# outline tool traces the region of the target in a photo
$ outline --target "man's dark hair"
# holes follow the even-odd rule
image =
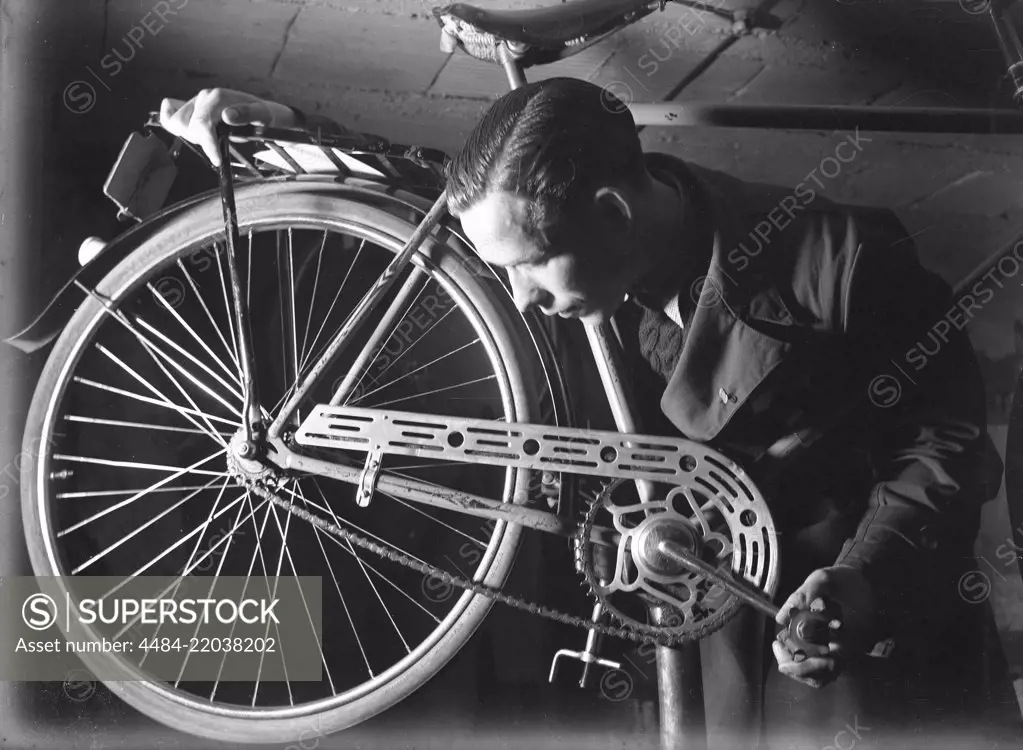
[[[530,200],[529,227],[540,239],[561,213],[572,210],[575,201],[590,194],[600,180],[638,182],[645,173],[642,152],[633,117],[625,105],[608,90],[574,78],[554,78],[516,88],[493,103],[447,168],[448,209],[456,216],[495,190],[512,192]]]

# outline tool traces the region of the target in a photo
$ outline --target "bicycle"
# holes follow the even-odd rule
[[[106,186],[126,217],[140,222],[93,257],[15,344],[36,349],[61,330],[37,387],[25,431],[23,506],[29,551],[35,575],[185,576],[199,573],[261,575],[301,574],[322,557],[329,575],[320,574],[343,628],[323,634],[321,682],[308,687],[288,682],[187,685],[156,680],[109,681],[110,690],[147,716],[200,737],[247,742],[288,742],[311,728],[342,731],[387,709],[428,681],[469,640],[496,600],[578,626],[589,634],[580,658],[589,671],[601,634],[667,646],[699,639],[722,626],[743,601],[767,607],[780,570],[774,525],[766,501],[741,466],[713,449],[690,441],[639,432],[614,330],[607,326],[586,331],[619,432],[581,429],[572,425],[572,405],[549,328],[533,315],[516,313],[502,276],[479,261],[456,224],[444,216],[443,154],[359,134],[335,136],[259,127],[222,128],[219,188],[163,209],[180,142],[164,145],[151,118],[145,138],[130,138]],[[574,54],[665,6],[656,0],[583,0],[537,11],[490,13],[459,4],[434,10],[440,24],[470,55],[505,66],[512,87],[524,82],[523,69]],[[592,613],[575,616],[519,599],[503,590],[526,528],[572,539],[579,571],[599,600]],[[632,106],[638,124],[775,123],[779,109],[625,104]],[[884,130],[908,122],[949,129],[992,122],[986,113],[854,112]],[[805,128],[842,126],[842,108],[799,108]],[[572,474],[602,480],[598,494],[577,510]],[[806,628],[792,635],[811,648],[822,617],[801,613]],[[653,617],[644,623],[633,609],[637,589],[645,592]],[[455,601],[430,596],[426,581],[463,592]],[[597,548],[614,549],[615,570],[600,569]],[[83,301],[68,322],[62,319],[63,303],[80,293]],[[456,573],[440,564],[467,548]],[[385,376],[415,349],[395,378]],[[137,664],[112,656],[137,677]],[[402,330],[407,341],[388,348]],[[997,119],[1018,128],[1017,117]]]

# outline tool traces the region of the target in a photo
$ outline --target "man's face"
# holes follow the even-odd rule
[[[502,191],[493,191],[460,215],[462,227],[484,261],[506,269],[517,308],[523,312],[536,305],[545,315],[579,319],[592,326],[607,321],[623,301],[631,278],[626,272],[624,260],[628,255],[614,245],[622,240],[611,232],[602,231],[602,218],[597,211],[583,211],[580,216],[562,217],[550,234],[558,238],[551,247],[543,248],[528,230],[528,200],[515,194]]]

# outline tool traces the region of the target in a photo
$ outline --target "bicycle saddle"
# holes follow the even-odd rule
[[[462,3],[457,3],[434,9],[435,16],[439,19],[445,16],[453,17],[482,31],[508,41],[538,46],[560,45],[577,38],[590,35],[631,12],[658,3],[658,0],[573,0],[561,4],[532,10],[493,11],[487,10]]]

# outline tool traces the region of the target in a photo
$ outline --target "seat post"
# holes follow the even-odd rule
[[[507,43],[503,42],[498,45],[498,52],[501,62],[506,74],[511,89],[516,89],[526,84],[524,73],[518,58],[509,49]]]

